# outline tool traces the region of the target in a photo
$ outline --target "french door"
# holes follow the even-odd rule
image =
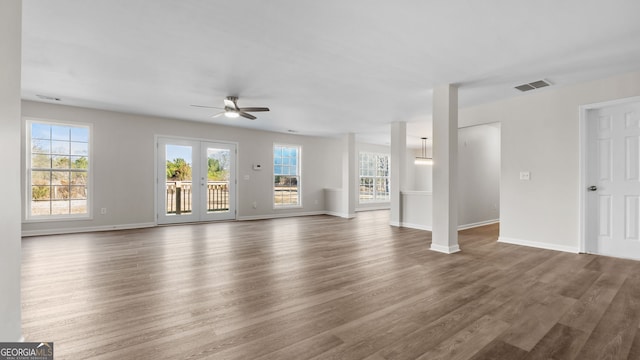
[[[236,145],[231,143],[223,143],[162,137],[158,137],[157,165],[158,173],[157,200],[158,208],[157,221],[161,224],[217,220],[236,219],[236,198],[235,194],[236,182],[235,174],[236,152]]]

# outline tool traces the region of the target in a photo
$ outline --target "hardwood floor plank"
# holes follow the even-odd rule
[[[388,315],[383,318],[375,319],[380,321],[372,321],[359,328],[357,332],[352,330],[347,332],[343,331],[342,334],[338,334],[344,343],[320,355],[313,359],[361,359],[372,355],[381,349],[403,338],[417,329],[418,325],[410,321],[404,317],[400,317],[393,319]]]
[[[628,355],[628,359],[640,359],[640,331],[637,331],[633,341],[632,344],[631,348]]]
[[[484,347],[499,336],[504,331],[509,328],[509,324],[493,318],[489,316],[484,316],[467,327],[441,343],[421,356],[416,359],[421,360],[460,360],[467,359],[474,355],[478,350]]]
[[[578,356],[579,359],[585,359],[589,358],[600,359],[626,359],[630,351],[640,323],[640,279],[633,277],[628,277],[624,282],[613,299],[597,325],[592,332]]]
[[[557,281],[564,283],[564,287],[560,290],[559,294],[566,297],[570,297],[576,299],[580,299],[595,282],[601,275],[601,273],[596,271],[592,271],[587,269],[582,269],[573,276],[570,275],[563,279],[557,279]]]
[[[575,359],[578,353],[587,339],[588,334],[576,329],[560,324],[556,324],[534,347],[524,359],[525,360],[568,359],[566,360]]]
[[[581,330],[586,334],[590,334],[597,325],[613,299],[626,279],[626,276],[619,274],[603,273],[579,300],[567,312],[558,322],[570,327]]]
[[[414,359],[420,356],[447,338],[458,332],[490,311],[497,308],[507,301],[510,295],[491,289],[487,290],[477,286],[476,301],[464,301],[464,294],[455,294],[443,300],[440,306],[435,306],[426,312],[429,316],[413,321],[424,324],[423,327],[405,336],[402,340],[382,350],[381,355],[387,359]],[[449,307],[456,307],[452,311]],[[445,316],[436,317],[441,314]]]
[[[336,336],[330,334],[326,334],[304,340],[255,359],[258,360],[287,360],[310,359],[341,346],[344,342]]]
[[[505,359],[512,360],[520,360],[524,358],[527,354],[527,352],[517,347],[504,342],[500,340],[494,340],[479,351],[472,357],[468,360],[501,360]]]
[[[511,326],[500,338],[502,341],[518,347],[524,350],[529,351],[543,338],[571,306],[575,303],[575,299],[567,298],[558,295],[555,299],[547,304],[539,303],[535,303],[528,309],[527,313],[514,321]]]

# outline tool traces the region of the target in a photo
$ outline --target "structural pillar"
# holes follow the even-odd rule
[[[395,226],[402,226],[402,205],[401,192],[405,189],[407,160],[406,139],[406,122],[393,122],[391,125],[391,146],[390,169],[390,194],[391,208],[390,225]]]
[[[355,214],[356,194],[356,184],[358,177],[357,168],[355,133],[348,133],[343,136],[342,143],[343,147],[342,172],[342,203],[343,217],[348,218],[353,218],[357,215]]]
[[[450,84],[435,87],[433,95],[433,208],[432,241],[431,250],[451,254],[459,251],[457,226],[458,222],[457,176],[458,164],[457,154],[458,142],[458,88]]]
[[[3,171],[4,175],[0,189],[0,198],[2,202],[0,209],[0,228],[2,232],[0,239],[0,342],[16,342],[22,340],[20,283],[21,273],[21,193],[20,180],[21,168],[20,164],[21,128],[21,37],[22,1],[17,0],[0,1],[0,80],[0,139],[0,150],[3,154]]]

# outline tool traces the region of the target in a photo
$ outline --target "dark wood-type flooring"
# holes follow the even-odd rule
[[[200,224],[133,230],[25,238],[23,242],[22,290],[24,335],[28,341],[54,341],[57,359],[505,359],[640,359],[640,262],[605,257],[573,254],[497,243],[498,225],[493,225],[460,232],[461,253],[446,255],[429,250],[431,232],[389,226],[387,211],[359,213],[353,220],[324,216]]]

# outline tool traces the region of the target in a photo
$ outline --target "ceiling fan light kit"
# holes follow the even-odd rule
[[[223,110],[223,111],[210,117],[215,118],[223,115],[228,118],[237,118],[241,116],[254,121],[256,117],[248,112],[263,112],[270,111],[270,109],[266,107],[246,107],[242,108],[237,105],[238,97],[234,96],[227,96],[224,100],[224,108],[220,108],[216,107],[200,105],[190,105],[193,107],[214,108]]]

